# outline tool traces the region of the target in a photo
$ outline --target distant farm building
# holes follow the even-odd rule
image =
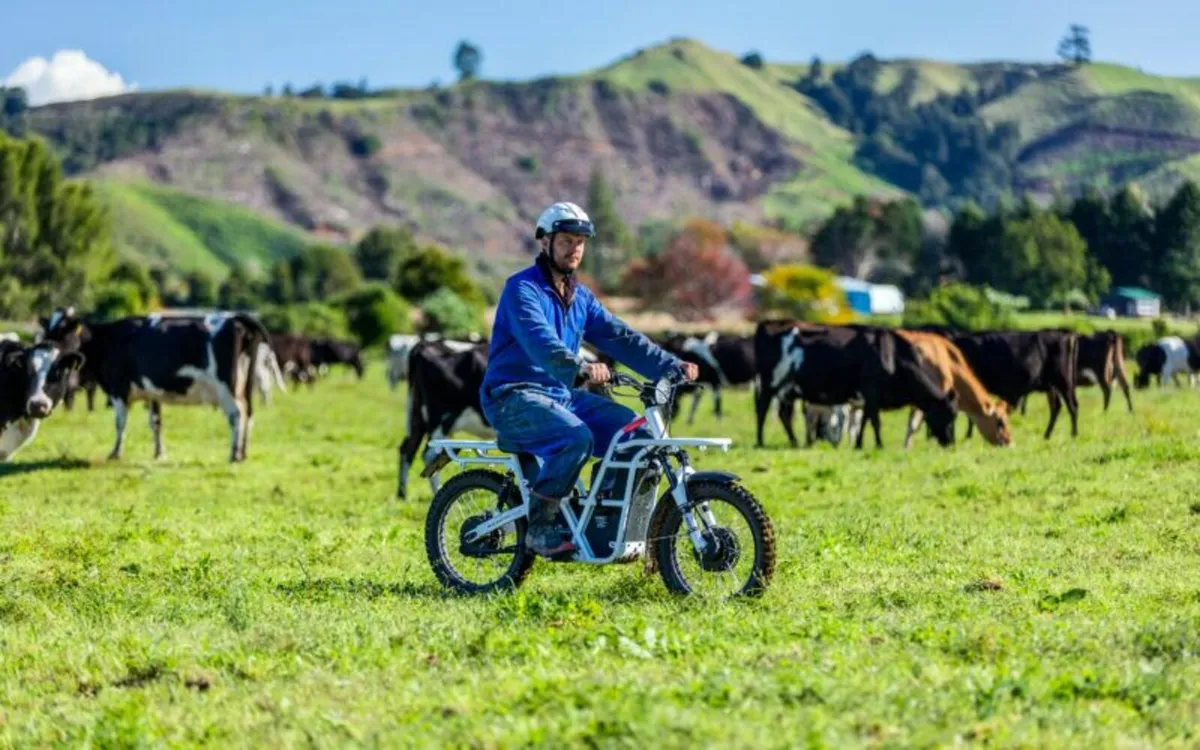
[[[1161,297],[1153,292],[1139,287],[1116,287],[1102,299],[1102,305],[1113,308],[1120,316],[1131,317],[1159,317],[1161,312]]]
[[[888,315],[903,314],[905,306],[903,293],[897,286],[886,284],[876,284],[848,277],[841,276],[836,279],[837,285],[845,292],[851,309],[860,314],[867,315]]]

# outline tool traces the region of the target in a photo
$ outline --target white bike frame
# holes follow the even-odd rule
[[[638,470],[650,466],[644,457],[655,449],[664,448],[680,450],[718,448],[727,453],[732,441],[728,438],[671,438],[660,404],[646,408],[644,417],[637,419],[612,438],[590,488],[580,502],[581,510],[577,513],[564,498],[561,508],[578,550],[573,557],[574,561],[596,564],[606,564],[640,555],[645,552],[646,540],[626,542],[627,527],[634,501],[634,484]],[[503,512],[474,527],[463,541],[472,542],[529,514],[530,486],[515,454],[487,455],[499,449],[496,441],[442,440],[430,441],[430,447],[445,452],[448,458],[459,466],[486,465],[505,467],[514,474],[522,499],[521,506]],[[620,508],[619,527],[610,551],[592,550],[584,533],[599,506]],[[598,500],[597,493],[608,470],[627,468],[624,491],[618,498]],[[682,462],[678,467],[664,467],[674,471],[672,498],[680,509],[684,512],[688,501],[686,487],[688,478],[696,470]],[[683,512],[690,537],[698,552],[707,546],[700,530],[691,513]],[[644,424],[649,428],[652,438],[620,441],[629,432]],[[624,453],[636,450],[631,457],[621,460],[613,458],[618,449]],[[700,509],[709,525],[716,525],[707,509]],[[656,486],[651,502],[658,499]]]

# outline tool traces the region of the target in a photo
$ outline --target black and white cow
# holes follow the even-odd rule
[[[462,351],[453,351],[441,341],[421,341],[413,348],[408,357],[408,377],[409,381],[406,437],[399,447],[399,479],[397,497],[406,498],[408,476],[421,444],[463,431],[485,440],[495,439],[495,433],[482,411],[479,394],[487,364],[486,351],[478,347]],[[434,475],[436,452],[428,448],[424,456],[426,472],[436,492],[437,482]]]
[[[697,364],[699,371],[697,383],[707,386],[713,393],[714,413],[719,420],[722,415],[722,389],[726,387],[737,387],[754,383],[756,377],[754,342],[751,337],[721,335],[715,331],[702,338],[684,334],[671,335],[658,342],[664,349],[685,361]],[[704,388],[685,386],[682,391],[691,390],[693,395],[688,423],[693,424]]]
[[[920,355],[908,341],[887,329],[865,326],[819,326],[788,321],[763,321],[755,333],[755,349],[759,383],[756,395],[757,443],[761,448],[764,423],[772,400],[778,398],[780,402],[780,416],[792,446],[798,445],[791,422],[796,399],[821,406],[862,405],[864,418],[874,429],[877,447],[882,447],[880,411],[914,406],[924,412],[939,443],[946,447],[954,442],[955,398],[953,392],[946,393],[925,373]],[[865,430],[859,430],[855,447],[861,449]]]
[[[107,323],[86,322],[75,316],[73,309],[59,310],[47,321],[45,337],[69,351],[81,351],[86,358],[84,368],[112,400],[116,421],[116,440],[109,459],[121,457],[130,405],[138,400],[148,402],[157,460],[165,457],[162,435],[162,404],[202,404],[218,406],[226,414],[232,432],[231,461],[244,461],[253,421],[253,386],[258,358],[256,354],[259,343],[270,343],[270,336],[260,322],[248,314],[214,314],[201,321],[162,323],[136,317]]]
[[[388,364],[387,375],[389,388],[394,391],[400,382],[408,379],[409,363],[409,356],[415,346],[422,341],[438,341],[451,351],[460,352],[485,347],[488,342],[478,337],[463,341],[427,335],[423,336],[412,334],[396,334],[389,337],[388,350]]]
[[[360,346],[352,342],[342,340],[326,338],[316,338],[311,341],[312,363],[322,375],[328,372],[330,367],[337,364],[347,365],[353,369],[360,381],[364,374],[365,367]]]
[[[1136,357],[1140,370],[1135,378],[1135,387],[1142,390],[1148,386],[1152,377],[1156,377],[1160,387],[1170,382],[1179,387],[1179,374],[1187,375],[1189,385],[1195,386],[1197,381],[1196,375],[1200,372],[1200,337],[1189,340],[1176,336],[1167,336],[1138,350]]]
[[[78,353],[66,353],[54,342],[41,342],[29,347],[10,341],[0,341],[0,462],[5,462],[33,440],[43,419],[48,417],[66,393],[69,376],[84,364],[84,356]]]

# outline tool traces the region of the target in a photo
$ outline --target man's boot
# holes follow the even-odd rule
[[[525,537],[527,548],[536,554],[549,558],[577,550],[568,530],[558,525],[557,519],[560,500],[543,496],[531,491],[530,496],[529,522]]]

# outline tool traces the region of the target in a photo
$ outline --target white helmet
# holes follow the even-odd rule
[[[581,234],[591,238],[595,235],[594,227],[587,214],[576,204],[564,201],[555,203],[545,210],[538,218],[535,231],[535,239],[540,239],[545,235],[560,232],[575,234]]]

